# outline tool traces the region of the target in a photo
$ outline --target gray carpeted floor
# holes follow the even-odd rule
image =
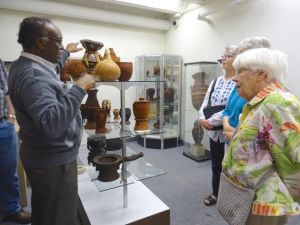
[[[155,149],[147,149],[142,147],[135,142],[129,142],[128,146],[136,152],[141,151],[145,154],[144,158],[155,166],[164,170],[166,174],[143,180],[143,183],[167,205],[169,206],[171,214],[171,225],[228,225],[219,214],[215,206],[206,207],[203,203],[203,198],[207,195],[211,193],[211,165],[210,160],[199,163],[192,160],[182,155],[184,147],[161,150]],[[300,225],[300,216],[290,217],[288,225]],[[18,224],[0,222],[0,225],[16,225]]]

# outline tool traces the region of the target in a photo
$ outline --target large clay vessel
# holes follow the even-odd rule
[[[130,79],[132,75],[133,70],[133,66],[132,62],[117,62],[117,64],[119,67],[121,71],[120,77],[117,79],[120,81],[126,81],[130,80]]]
[[[199,72],[197,73],[196,73],[192,76],[194,80],[194,84],[191,88],[192,103],[195,109],[198,111],[201,106],[206,94],[207,88],[208,90],[208,86],[209,85],[205,84],[205,72]]]
[[[150,108],[150,101],[143,99],[145,98],[140,98],[139,100],[134,102],[133,105],[133,110],[135,117],[136,123],[134,127],[134,130],[139,131],[144,131],[149,130],[148,121],[148,116]]]
[[[102,58],[99,52],[97,51],[99,50],[103,47],[103,43],[86,39],[85,39],[80,40],[80,41],[82,45],[86,50],[82,59],[83,64],[85,65],[89,74],[95,74],[95,68]]]
[[[95,69],[95,73],[97,78],[102,81],[116,81],[120,76],[121,71],[120,70],[119,66],[112,60],[109,52],[107,48],[105,51],[105,55],[107,55],[107,57],[103,60],[98,63]]]

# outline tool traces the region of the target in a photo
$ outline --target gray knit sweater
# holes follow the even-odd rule
[[[69,90],[56,74],[47,67],[32,60],[21,56],[11,67],[8,80],[8,88],[9,94],[15,108],[17,119],[20,126],[19,136],[22,142],[20,152],[23,163],[25,167],[36,168],[47,168],[64,164],[75,160],[77,156],[82,134],[82,122],[79,108],[86,92],[78,86],[74,84]],[[60,61],[59,65],[63,64]]]

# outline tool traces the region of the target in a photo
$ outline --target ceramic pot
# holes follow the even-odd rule
[[[153,74],[157,76],[161,75],[160,74],[160,67],[161,66],[157,65],[155,66],[154,66],[153,70]]]
[[[86,68],[84,64],[83,64],[81,59],[69,58],[66,62],[61,72],[61,76],[62,76],[66,77],[71,76],[74,81],[78,80],[81,74],[86,72]],[[70,78],[69,80],[71,80]]]
[[[155,89],[153,88],[148,88],[147,90],[146,88],[146,93],[147,99],[152,100],[153,100],[154,95],[155,93]]]
[[[113,109],[113,113],[114,117],[113,119],[115,120],[119,120],[120,118],[120,110],[118,109]]]
[[[101,104],[103,109],[105,109],[107,114],[107,117],[110,117],[111,105],[111,101],[109,99],[105,99],[101,102],[103,103]]]
[[[192,76],[194,80],[194,84],[191,88],[191,91],[192,103],[194,107],[198,112],[200,108],[205,97],[208,87],[209,86],[205,84],[205,76],[206,76],[205,72],[199,72],[197,73],[196,73]]]
[[[107,114],[106,109],[102,108],[95,110],[95,115],[96,129],[96,133],[105,133],[107,129],[106,128],[105,126],[106,122]]]
[[[174,102],[174,98],[175,90],[173,87],[165,87],[164,92],[164,97],[165,103],[172,103]]]
[[[150,101],[145,100],[144,98],[140,98],[139,100],[134,102],[133,105],[133,110],[135,117],[136,123],[134,127],[134,130],[139,131],[144,131],[149,130],[148,121],[148,116],[150,109]]]
[[[128,161],[132,161],[144,156],[142,155],[145,155],[141,152],[135,155],[122,157],[120,155],[114,154],[105,154],[97,156],[93,159],[93,163],[95,166],[97,171],[99,171],[98,180],[104,182],[108,182],[116,180],[120,177],[117,171],[119,168],[120,164]]]
[[[119,67],[121,71],[120,77],[117,79],[120,81],[126,81],[130,80],[130,79],[132,75],[133,70],[133,66],[132,62],[117,62],[117,64]]]
[[[120,76],[121,71],[120,70],[119,66],[112,60],[108,50],[107,48],[105,51],[105,54],[107,54],[107,58],[106,58],[98,63],[95,69],[95,73],[97,78],[101,81],[116,81]]]
[[[192,130],[192,135],[195,142],[195,144],[200,144],[202,141],[204,135],[204,131],[202,127],[199,123],[197,119],[194,123],[194,126]]]
[[[129,120],[131,116],[131,109],[129,108],[125,108],[125,121],[127,125],[131,123],[130,122]],[[120,124],[122,124],[122,111],[120,108],[120,115],[121,119]]]
[[[101,55],[96,51],[100,50],[103,46],[103,43],[86,39],[85,39],[80,40],[80,41],[82,45],[86,50],[82,59],[82,62],[85,66],[89,74],[95,74],[95,68],[96,66],[102,59]]]

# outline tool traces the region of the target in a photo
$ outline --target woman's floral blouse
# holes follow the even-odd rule
[[[300,214],[299,199],[300,201],[300,103],[298,99],[284,88],[280,83],[273,83],[257,94],[249,103],[244,106],[240,124],[234,136],[222,163],[224,171],[234,182],[244,187],[253,187],[267,170],[268,171],[274,162],[276,170],[273,174],[256,192],[256,197],[252,209],[252,214],[261,215],[272,216]]]

